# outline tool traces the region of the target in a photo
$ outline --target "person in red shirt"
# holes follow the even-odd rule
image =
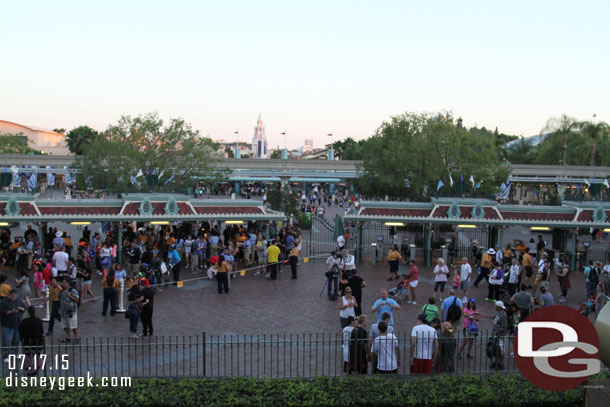
[[[416,298],[415,289],[418,284],[418,269],[415,260],[410,260],[410,266],[408,271],[407,278],[408,283],[411,294],[412,301],[410,303],[416,305]]]

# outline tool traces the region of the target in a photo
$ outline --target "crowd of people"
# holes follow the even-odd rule
[[[438,258],[433,271],[434,281],[433,294],[417,315],[417,324],[412,328],[410,342],[410,360],[410,372],[415,373],[454,372],[457,359],[474,359],[473,347],[480,332],[480,320],[487,317],[493,321],[485,351],[490,360],[490,369],[504,370],[507,354],[511,352],[510,345],[520,322],[536,309],[555,305],[555,298],[550,289],[551,276],[555,274],[560,291],[557,303],[565,303],[571,286],[569,278],[571,271],[568,258],[553,259],[547,250],[541,235],[537,243],[532,239],[529,246],[522,241],[514,248],[508,243],[502,251],[499,246],[482,251],[477,246],[471,259],[464,257],[451,271],[442,258]],[[378,315],[368,334],[369,319],[361,310],[361,289],[367,285],[359,277],[353,283],[351,279],[358,274],[354,266],[350,270],[346,258],[350,253],[346,251],[342,257],[333,252],[327,261],[327,279],[329,298],[338,293],[331,293],[331,284],[337,291],[337,285],[332,284],[335,279],[341,291],[340,319],[343,336],[344,366],[345,373],[368,373],[368,363],[372,362],[371,373],[396,373],[401,362],[399,342],[394,333],[394,312],[400,310],[401,304],[415,304],[419,273],[415,260],[410,260],[407,272],[402,274],[402,279],[394,289],[381,291],[380,298],[375,301],[370,311]],[[579,309],[584,315],[595,314],[595,318],[608,301],[610,294],[610,262],[602,267],[602,263],[590,261],[584,268],[587,292],[579,294],[587,300],[581,303]],[[493,313],[483,313],[477,309],[477,298],[469,294],[472,279],[475,288],[485,280],[488,286],[487,296],[480,300],[494,302]],[[399,279],[399,263],[407,263],[394,244],[386,256],[390,274],[388,281]],[[445,295],[447,282],[450,287]]]
[[[291,278],[296,279],[302,240],[299,228],[291,225],[273,224],[263,232],[256,223],[232,224],[211,222],[185,223],[172,226],[142,227],[135,230],[132,224],[117,225],[103,235],[91,232],[86,225],[78,241],[74,243],[67,233],[49,227],[40,238],[35,230],[29,226],[23,238],[11,243],[9,228],[2,229],[3,256],[0,267],[13,266],[19,276],[12,283],[6,274],[0,272],[0,323],[2,327],[3,359],[7,359],[9,352],[15,353],[23,339],[19,334],[27,310],[33,318],[36,308],[43,308],[48,304],[50,317],[46,332],[40,332],[40,337],[53,335],[56,322],[60,322],[66,334],[61,343],[79,343],[78,310],[86,303],[102,298],[101,315],[116,316],[123,290],[127,292],[125,316],[129,321],[130,339],[153,335],[153,309],[154,295],[185,279],[184,273],[190,271],[191,279],[208,278],[217,280],[217,293],[229,293],[231,280],[240,268],[252,271],[254,275],[264,275],[270,280],[276,279],[284,263],[291,268]],[[96,278],[100,279],[102,291],[99,297],[93,292],[92,281]],[[142,334],[138,334],[138,327],[141,322]],[[118,246],[120,231],[122,246]],[[207,275],[198,276],[205,271]]]

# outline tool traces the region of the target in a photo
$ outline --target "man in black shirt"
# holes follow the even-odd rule
[[[352,269],[352,275],[348,278],[347,282],[348,286],[352,289],[352,294],[356,300],[357,304],[358,304],[355,308],[355,312],[356,316],[361,315],[362,305],[362,288],[366,287],[366,283],[361,277],[357,275],[357,269]]]
[[[368,359],[369,355],[368,334],[366,330],[368,319],[365,314],[358,317],[358,325],[353,330],[351,336],[351,341],[349,353],[350,357],[350,362],[349,371],[364,374],[368,374]]]
[[[139,266],[141,254],[140,249],[136,245],[135,241],[132,241],[128,250],[127,251],[128,264],[127,265],[127,272],[130,277],[135,273],[139,272]]]
[[[38,373],[38,368],[42,365],[39,363],[35,363],[33,358],[40,354],[43,350],[44,342],[44,329],[42,320],[35,315],[35,307],[30,305],[27,309],[29,315],[30,316],[22,320],[18,328],[19,334],[21,339],[24,352],[27,356],[25,360],[24,367],[27,375],[34,375]]]
[[[151,286],[150,288],[150,282],[146,279],[142,279],[142,284],[143,288],[141,292],[147,302],[144,303],[140,316],[142,322],[143,328],[143,336],[153,336],[153,326],[152,322],[153,310],[153,303],[155,291]]]

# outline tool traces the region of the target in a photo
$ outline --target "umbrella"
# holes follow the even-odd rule
[[[335,219],[335,223],[333,233],[333,241],[336,241],[339,236],[343,236],[345,233],[343,225],[342,218],[338,215],[336,215]]]

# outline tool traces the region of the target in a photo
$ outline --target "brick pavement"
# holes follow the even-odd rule
[[[326,290],[320,295],[325,279],[324,274],[325,266],[322,261],[311,261],[306,264],[301,260],[298,280],[290,280],[290,270],[286,265],[276,281],[267,281],[263,275],[255,276],[249,271],[245,277],[236,276],[232,281],[230,294],[217,294],[215,281],[204,279],[185,283],[183,288],[172,287],[166,288],[155,296],[153,321],[156,335],[168,336],[199,335],[203,332],[214,335],[223,334],[331,333],[340,332],[338,301],[328,301]],[[79,310],[79,329],[83,337],[129,336],[128,321],[121,313],[113,317],[101,315],[102,301],[100,297],[97,301],[84,303]],[[382,288],[392,289],[399,280],[388,282],[388,267],[385,263],[372,266],[364,260],[358,268],[359,274],[368,285],[363,291],[363,311],[373,319],[377,317],[369,311]],[[409,332],[427,298],[433,294],[432,268],[420,267],[420,283],[417,289],[417,305],[403,304],[401,309],[395,312],[395,327],[398,332]],[[568,295],[567,305],[576,308],[585,295],[584,278],[582,273],[571,273],[572,287]],[[477,298],[479,311],[484,314],[493,315],[493,303],[483,301],[487,293],[487,284],[482,282],[479,287],[471,290],[470,294]],[[95,275],[93,282],[93,293],[101,295],[101,277]],[[557,300],[560,291],[557,279],[553,277],[551,281],[551,291]],[[203,273],[193,274],[188,270],[182,270],[183,279],[202,277]],[[491,319],[483,319],[480,325],[482,330],[491,328]],[[54,340],[61,338],[60,330],[56,330]],[[7,271],[11,282],[15,271]],[[39,315],[44,314],[44,310],[38,310]]]

